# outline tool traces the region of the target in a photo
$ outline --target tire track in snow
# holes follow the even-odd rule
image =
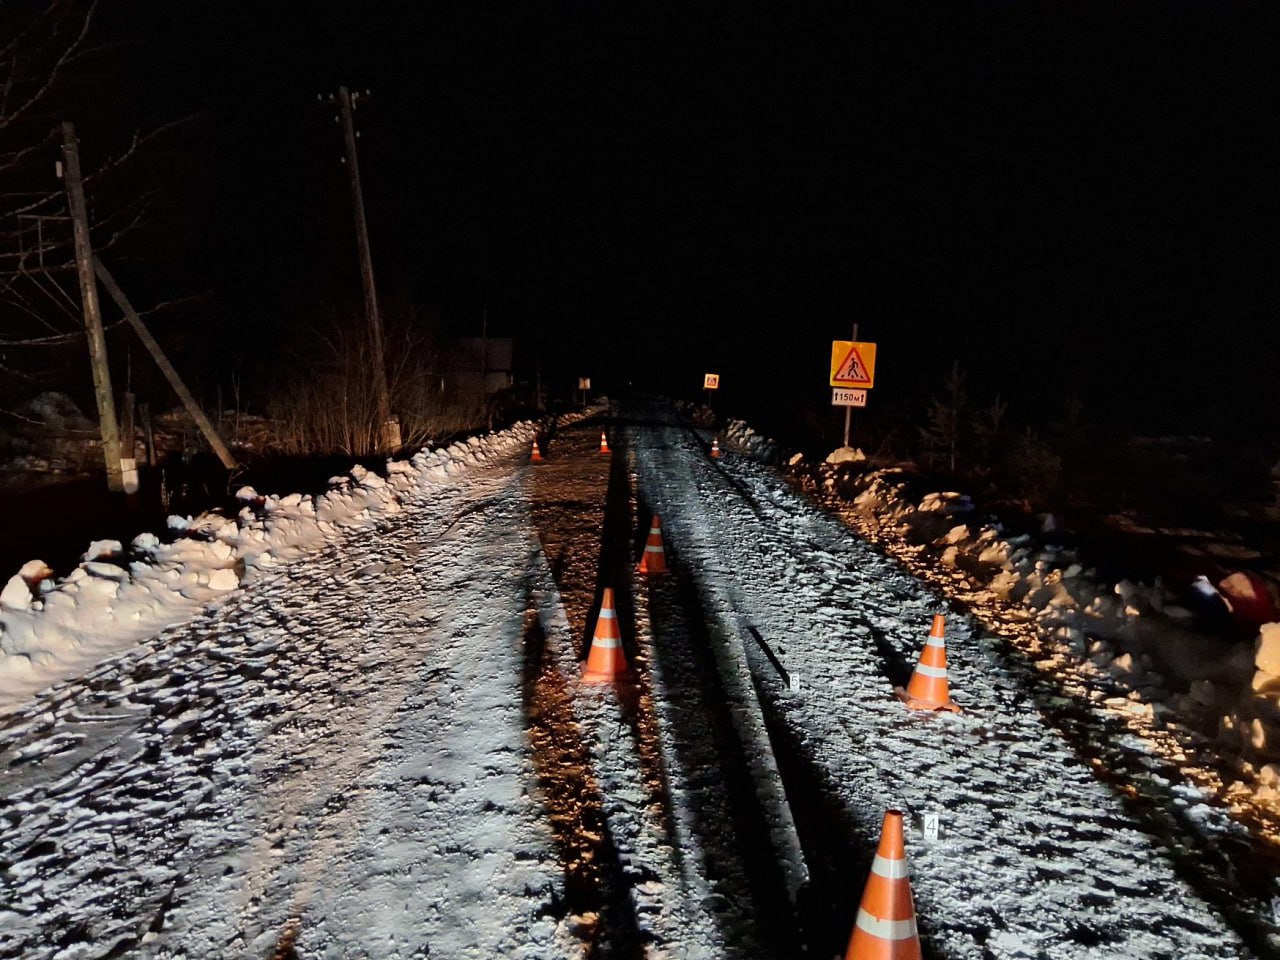
[[[580,700],[589,693],[579,689],[579,648],[590,643],[592,615],[603,589],[596,566],[603,538],[608,462],[590,452],[596,424],[562,432],[544,464],[530,466],[527,483],[530,494],[529,510],[542,548],[529,561],[530,594],[538,614],[537,627],[525,636],[537,649],[526,649],[526,686],[527,706],[541,784],[547,796],[572,899],[562,907],[592,956],[641,956],[643,940],[626,863],[634,859],[634,850],[622,849],[609,820],[610,783],[598,768],[604,746],[613,738],[608,719],[583,708]]]
[[[713,639],[692,584],[692,576],[675,548],[666,549],[670,575],[650,580],[637,607],[653,647],[652,670],[659,709],[673,755],[672,766],[685,772],[682,786],[685,814],[681,835],[690,859],[701,862],[701,873],[708,889],[701,899],[706,909],[726,915],[723,927],[732,955],[784,958],[798,955],[799,939],[784,877],[772,855],[772,846],[754,841],[769,834],[769,823],[758,799],[744,745],[729,714],[728,701],[712,647]]]
[[[624,432],[615,426],[615,448],[610,463],[600,564],[599,583],[617,584],[615,597],[625,644],[630,636],[633,682],[618,689],[622,719],[628,725],[631,737],[636,744],[641,774],[650,807],[660,819],[662,838],[679,873],[684,875],[683,854],[677,835],[668,773],[662,749],[652,686],[649,652],[639,639],[634,583],[636,579],[632,546],[639,530],[627,461],[627,441]]]
[[[546,632],[589,639],[601,588],[607,583],[614,586],[626,650],[636,683],[603,688],[577,685],[581,664],[572,642],[559,643],[561,676],[573,676],[573,711],[591,752],[592,768],[605,808],[605,816],[634,908],[645,957],[759,957],[747,930],[751,922],[713,896],[718,889],[737,890],[708,880],[702,849],[692,849],[683,828],[689,795],[702,795],[691,784],[717,779],[715,768],[692,770],[679,767],[654,679],[656,671],[645,639],[630,619],[638,606],[632,593],[632,543],[635,527],[621,439],[614,429],[614,451],[610,462],[587,450],[586,443],[575,444],[576,460],[564,455],[530,470],[535,519],[560,590],[561,604],[551,605],[563,621]],[[576,508],[585,502],[595,506],[588,513]]]
[[[784,786],[790,826],[801,849],[807,876],[795,894],[796,919],[781,918],[785,928],[799,922],[799,939],[810,954],[823,957],[844,951],[849,929],[843,915],[861,887],[860,865],[870,866],[871,851],[857,840],[858,831],[844,811],[827,771],[809,757],[801,739],[777,716],[789,703],[762,697],[762,676],[776,677],[776,670],[754,643],[743,643],[743,634],[752,627],[740,614],[744,607],[736,593],[733,561],[713,551],[689,551],[689,581],[693,604],[714,622],[708,623],[708,646],[721,651],[719,671],[734,675],[740,671],[746,679],[738,690],[717,692],[731,701],[750,697],[759,705],[763,731],[753,735],[739,723],[735,737],[745,750],[770,749]],[[688,483],[688,448],[664,442],[669,424],[655,423],[659,439],[645,443],[649,481],[658,476],[672,513],[674,552],[679,557],[689,523],[701,530],[705,518],[670,506],[679,502],[679,487]],[[760,522],[767,518],[741,482],[729,477],[717,461],[703,461],[739,495],[726,500],[732,509],[747,507]],[[704,451],[710,448],[690,429],[681,439]],[[773,771],[749,771],[757,783]]]
[[[562,673],[541,621],[536,602],[531,594],[525,629],[525,702],[538,785],[547,805],[550,824],[559,849],[565,877],[564,903],[553,902],[550,908],[557,918],[570,917],[575,933],[591,945],[587,955],[641,956],[639,933],[627,894],[627,885],[605,813],[602,795],[592,769],[592,758],[586,734],[574,711],[572,682]],[[530,570],[530,587],[547,579]],[[598,940],[608,936],[607,949]]]
[[[556,924],[545,907],[564,895],[544,808],[534,793],[535,765],[526,739],[521,670],[526,557],[532,549],[519,480],[507,472],[481,473],[471,479],[473,510],[463,510],[440,535],[430,526],[417,539],[426,545],[414,565],[424,604],[441,612],[419,641],[425,653],[403,708],[398,730],[373,779],[375,814],[361,823],[361,846],[367,858],[354,864],[355,889],[331,897],[331,951],[337,956],[343,928],[362,927],[377,934],[366,946],[370,955],[427,949],[435,956],[525,956],[570,955],[572,938]],[[381,850],[394,850],[390,870],[382,868]]]

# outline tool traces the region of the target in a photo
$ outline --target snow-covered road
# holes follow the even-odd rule
[[[1275,955],[1270,915],[1220,861],[1195,854],[1230,828],[1188,784],[1165,784],[1204,834],[1180,845],[1112,779],[1100,778],[1008,645],[960,615],[947,620],[952,691],[964,714],[909,714],[890,692],[907,677],[942,600],[748,456],[707,457],[708,439],[653,403],[608,424],[613,454],[599,453],[599,422],[544,436],[548,463],[527,466],[524,447],[505,442],[447,481],[406,490],[402,511],[280,568],[257,570],[233,597],[0,719],[0,958],[213,957],[827,957],[843,951],[885,807],[909,812],[907,844],[926,956],[952,958],[1226,958]],[[603,587],[613,587],[634,681],[617,688],[579,686],[577,676]],[[648,578],[633,571],[653,511],[662,516],[672,574]],[[940,837],[926,842],[921,823],[939,813]],[[779,665],[799,678],[800,691],[787,691]]]

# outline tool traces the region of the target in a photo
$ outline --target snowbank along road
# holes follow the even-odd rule
[[[0,957],[829,957],[844,952],[886,807],[903,809],[924,953],[935,958],[1227,958],[1278,955],[1261,864],[1208,855],[1232,828],[1188,783],[1168,782],[1167,801],[1199,814],[1171,819],[1092,767],[1080,734],[1067,736],[1058,712],[1071,698],[1046,696],[1008,644],[961,615],[743,451],[709,458],[710,439],[655,402],[540,436],[546,463],[527,464],[527,432],[490,437],[448,482],[401,487],[402,511],[278,568],[255,570],[231,597],[0,717]],[[912,714],[891,693],[908,678],[935,613],[946,613],[951,690],[962,714]],[[578,679],[604,587],[613,588],[630,677],[616,686],[583,686]],[[661,516],[670,574],[648,577],[634,570],[654,513]],[[925,839],[923,822],[937,813],[938,836]]]

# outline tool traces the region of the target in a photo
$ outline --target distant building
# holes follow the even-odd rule
[[[451,341],[445,351],[442,366],[442,385],[445,392],[458,396],[473,395],[491,395],[510,388],[514,385],[513,365],[514,345],[513,338],[461,338]]]

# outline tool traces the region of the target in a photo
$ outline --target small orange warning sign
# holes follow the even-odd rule
[[[867,342],[833,341],[832,348],[830,374],[830,385],[834,387],[871,388],[874,384],[876,353],[876,344]]]

